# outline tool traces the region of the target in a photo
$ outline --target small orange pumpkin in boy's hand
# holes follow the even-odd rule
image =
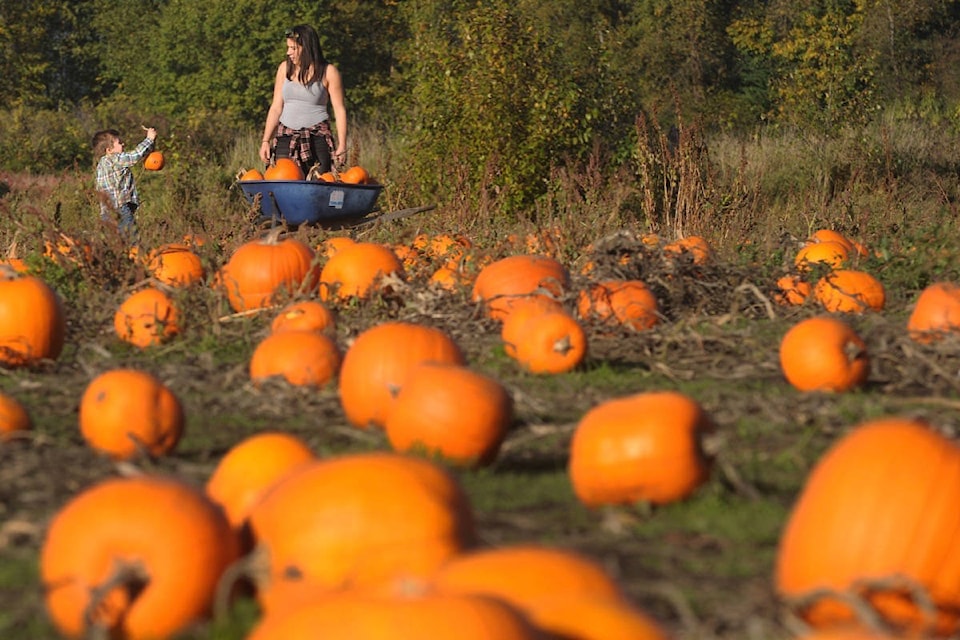
[[[165,161],[164,154],[160,151],[153,151],[144,159],[144,169],[152,171],[156,171],[160,170],[164,167]]]

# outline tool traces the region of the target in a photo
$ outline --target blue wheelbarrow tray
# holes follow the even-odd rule
[[[323,226],[339,226],[360,220],[375,210],[378,197],[383,189],[383,185],[297,180],[245,180],[238,183],[246,198],[252,204],[259,202],[260,213],[264,219],[282,220],[289,225],[316,224]]]

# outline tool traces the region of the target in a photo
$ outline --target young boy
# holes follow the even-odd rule
[[[134,215],[139,205],[139,198],[131,167],[144,158],[153,146],[157,134],[155,128],[144,128],[147,137],[132,151],[125,153],[118,131],[114,129],[102,130],[95,133],[92,140],[94,155],[97,159],[96,176],[96,188],[99,193],[101,217],[103,221],[113,221],[115,212],[119,214],[119,231],[134,245],[138,240],[138,231]]]

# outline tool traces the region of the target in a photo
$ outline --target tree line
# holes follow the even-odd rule
[[[694,118],[708,128],[747,132],[761,125],[828,132],[894,111],[906,117],[958,118],[960,49],[955,46],[960,10],[955,0],[453,0],[343,0],[333,5],[296,0],[278,4],[256,0],[22,0],[0,6],[0,107],[8,116],[0,127],[0,166],[11,168],[62,168],[83,159],[82,132],[123,110],[136,111],[193,131],[215,126],[221,135],[260,126],[271,96],[273,71],[284,53],[284,29],[302,21],[318,28],[325,54],[343,73],[350,112],[363,122],[380,126],[416,150],[413,167],[425,182],[438,181],[436,164],[452,157],[475,179],[495,169],[499,186],[522,202],[537,193],[535,184],[544,167],[587,155],[600,144],[614,162],[631,154],[638,113],[653,119]],[[41,153],[19,138],[40,131],[50,150]]]

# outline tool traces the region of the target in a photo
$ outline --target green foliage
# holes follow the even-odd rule
[[[603,60],[600,17],[594,12],[583,12],[597,22],[572,34],[578,7],[573,3],[516,3],[499,0],[492,2],[429,2],[404,4],[401,9],[412,35],[398,56],[404,69],[405,118],[404,133],[412,150],[411,161],[425,192],[444,195],[464,184],[473,185],[476,199],[493,198],[501,202],[507,212],[516,212],[544,193],[550,167],[571,158],[586,157],[607,115],[603,107],[615,105],[613,100],[604,101],[603,71],[593,65]],[[567,64],[574,58],[591,61],[591,66]]]

